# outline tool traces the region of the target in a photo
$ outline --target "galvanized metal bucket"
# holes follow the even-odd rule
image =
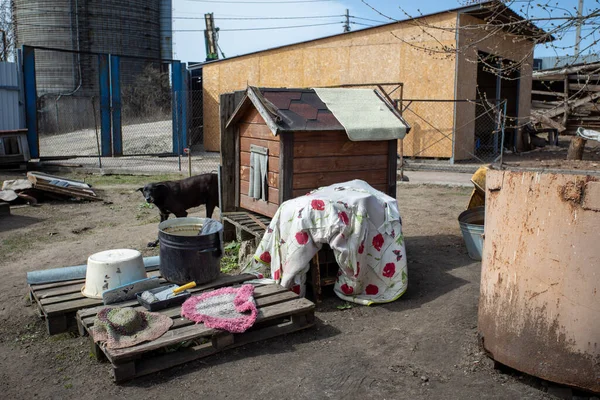
[[[484,238],[483,236],[484,232],[485,206],[480,206],[463,212],[459,215],[458,220],[468,253],[469,257],[474,260],[481,261],[482,259],[482,254]]]

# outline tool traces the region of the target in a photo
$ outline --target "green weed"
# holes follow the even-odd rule
[[[238,268],[238,256],[240,247],[240,243],[234,241],[227,244],[224,248],[225,253],[221,260],[221,271],[227,274],[232,272]]]

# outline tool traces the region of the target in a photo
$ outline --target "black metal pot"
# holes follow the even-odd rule
[[[223,226],[219,222],[205,218],[187,217],[166,220],[159,224],[160,264],[160,271],[164,279],[170,282],[182,285],[192,281],[199,285],[213,281],[220,275],[220,261],[223,254]],[[204,234],[197,235],[206,223],[210,223],[210,230]]]

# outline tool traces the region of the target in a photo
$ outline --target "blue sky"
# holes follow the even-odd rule
[[[226,2],[235,0],[208,1],[188,0],[173,0],[174,31],[174,57],[183,61],[204,61],[205,57],[203,30],[205,26],[203,17],[204,13],[213,12],[216,26],[220,28],[219,44],[225,55],[229,57],[277,46],[298,42],[343,32],[342,16],[347,8],[352,18],[351,30],[356,30],[396,19],[406,19],[407,15],[414,16],[433,13],[465,5],[466,0],[365,0],[372,8],[360,0],[328,0],[292,3],[288,0],[238,0],[234,3]],[[570,54],[572,49],[561,49],[573,45],[575,35],[573,30],[560,40],[554,42],[552,47],[537,46],[535,57]],[[531,18],[558,17],[569,11],[574,13],[577,6],[577,0],[553,0],[552,5],[558,4],[559,9],[553,8],[552,12],[546,12],[537,7],[529,10]],[[594,37],[593,26],[584,26],[582,36],[587,37],[581,44],[582,50],[599,37]],[[600,7],[599,0],[584,0],[584,15]],[[289,26],[294,25],[317,25],[286,29],[229,31],[229,29],[247,29]],[[522,0],[515,0],[511,6],[517,12],[526,2]],[[550,23],[555,21],[539,21],[535,24],[546,29],[551,29]],[[267,18],[292,17],[319,17],[310,19],[269,19]],[[596,44],[590,49],[594,52],[600,52],[600,46]],[[231,19],[233,18],[261,18],[259,19]]]

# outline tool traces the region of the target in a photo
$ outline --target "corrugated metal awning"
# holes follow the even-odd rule
[[[342,125],[346,131],[350,140],[355,141],[373,141],[403,139],[409,128],[405,122],[397,112],[372,89],[322,88],[314,88],[315,92]]]

